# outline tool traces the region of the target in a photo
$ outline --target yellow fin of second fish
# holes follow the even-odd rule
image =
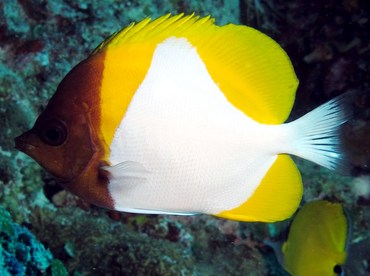
[[[296,166],[291,158],[287,155],[279,155],[274,163],[271,167],[254,193],[247,201],[240,206],[234,209],[225,211],[215,216],[240,221],[250,221],[273,222],[283,220],[289,218],[297,209],[301,200],[303,191],[301,176]]]

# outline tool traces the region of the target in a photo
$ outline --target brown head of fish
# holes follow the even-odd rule
[[[49,102],[46,108],[39,117],[32,128],[15,139],[16,148],[30,156],[55,177],[63,187],[84,199],[97,205],[108,208],[112,208],[112,200],[107,189],[108,180],[105,171],[98,169],[105,164],[102,160],[104,153],[102,142],[99,138],[98,128],[100,120],[99,99],[99,92],[104,64],[104,51],[91,56],[75,67],[63,80],[58,87],[56,92]]]

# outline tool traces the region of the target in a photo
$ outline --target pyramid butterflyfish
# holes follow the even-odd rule
[[[298,82],[290,59],[276,41],[252,27],[230,24],[218,27],[212,18],[179,14],[174,16],[166,15],[154,20],[148,18],[136,24],[133,23],[107,38],[89,56],[70,71],[59,85],[56,92],[31,129],[15,139],[16,147],[34,159],[57,179],[64,188],[93,204],[111,209],[133,213],[190,215],[207,214],[232,220],[272,222],[289,218],[299,206],[303,191],[301,175],[290,155],[295,155],[334,170],[340,168],[344,161],[339,134],[340,126],[350,118],[347,96],[339,96],[292,122],[285,123],[292,109]]]

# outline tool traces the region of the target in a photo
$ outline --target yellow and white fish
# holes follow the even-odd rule
[[[56,178],[62,186],[93,204],[116,210],[137,213],[190,215],[202,213],[240,221],[274,221],[286,219],[297,209],[302,195],[301,175],[288,154],[296,155],[334,170],[343,163],[338,130],[349,117],[345,107],[347,103],[346,95],[338,97],[291,123],[283,124],[289,115],[293,105],[298,82],[291,63],[285,52],[275,41],[253,28],[230,24],[220,27],[209,17],[187,16],[181,15],[165,15],[153,21],[148,18],[136,24],[132,24],[105,40],[90,56],[75,67],[63,80],[45,110],[38,118],[33,128],[15,139],[16,147],[33,158]]]
[[[307,276],[316,275],[325,276],[344,275],[343,265],[346,263],[348,242],[350,236],[348,219],[341,204],[337,203],[333,203],[323,200],[310,202],[304,205],[299,211],[293,220],[289,231],[288,240],[282,245],[283,261],[283,265],[287,271],[296,276]]]

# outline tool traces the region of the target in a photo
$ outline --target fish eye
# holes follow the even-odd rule
[[[342,273],[342,267],[339,265],[335,265],[333,268],[333,272],[339,275]]]
[[[39,132],[39,136],[42,141],[46,144],[50,145],[51,146],[59,146],[63,144],[66,141],[67,137],[67,129],[63,123],[61,121],[57,120],[50,120],[45,123],[41,128]]]

